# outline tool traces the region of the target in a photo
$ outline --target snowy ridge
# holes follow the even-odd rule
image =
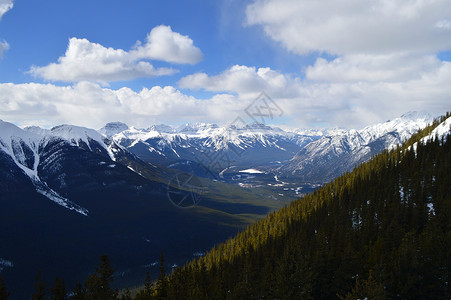
[[[167,125],[153,125],[146,129],[140,129],[133,127],[124,130],[113,135],[112,138],[117,144],[127,144],[128,149],[140,142],[149,146],[149,151],[163,152],[163,148],[171,148],[173,153],[175,145],[185,148],[192,147],[213,149],[216,151],[223,149],[228,149],[231,144],[241,149],[245,149],[251,147],[253,143],[258,143],[266,147],[273,147],[286,150],[277,144],[282,138],[296,144],[301,147],[320,137],[317,131],[312,131],[308,134],[303,134],[296,132],[288,132],[278,128],[256,123],[254,124],[247,124],[241,127],[236,126],[220,127],[216,124],[200,123],[187,123],[175,129]],[[160,141],[157,148],[146,143],[150,139],[159,139]],[[104,132],[112,126],[109,123],[99,131]]]
[[[357,164],[368,160],[372,155],[376,154],[385,149],[391,149],[405,140],[418,131],[418,129],[423,128],[433,121],[432,117],[429,114],[420,112],[409,112],[396,119],[382,123],[368,126],[360,130],[353,130],[338,132],[334,135],[324,136],[319,139],[308,144],[302,149],[286,164],[278,169],[281,175],[286,176],[291,176],[295,175],[306,180],[312,179],[319,180],[331,179],[352,168]]]
[[[451,117],[449,117],[435,128],[431,133],[430,135],[421,139],[421,142],[425,143],[426,141],[433,140],[436,138],[440,139],[444,138],[450,134],[451,130]]]
[[[440,140],[447,137],[451,132],[451,116],[437,126],[428,136],[422,138],[419,142],[423,144],[427,143],[429,141],[434,140],[437,138]],[[413,143],[412,148],[416,151],[418,144],[418,142],[414,144]]]
[[[41,139],[40,136],[32,132],[27,132],[12,124],[0,120],[0,149],[2,150],[10,156],[19,168],[23,170],[25,174],[31,178],[37,178],[37,167],[39,163],[39,159],[38,150]]]
[[[95,141],[106,150],[112,160],[115,161],[115,156],[112,150],[112,143],[106,144],[107,140],[99,133],[92,129],[69,125],[61,125],[48,130],[33,126],[22,129],[13,124],[6,122],[0,120],[0,150],[9,155],[17,166],[28,176],[38,192],[57,204],[86,216],[88,215],[88,210],[80,206],[61,196],[53,190],[39,177],[38,170],[38,166],[40,162],[40,149],[44,148],[47,143],[53,139],[62,139],[75,146],[80,146],[83,142],[91,151],[91,141]]]
[[[115,158],[114,154],[109,147],[105,144],[105,137],[100,134],[100,133],[93,129],[71,125],[62,125],[54,127],[50,130],[50,135],[54,137],[58,137],[70,142],[74,145],[80,146],[80,141],[87,145],[90,150],[92,150],[91,148],[90,141],[93,140],[103,147],[108,153],[111,159],[115,162]]]
[[[374,125],[368,126],[361,130],[359,130],[359,133],[362,137],[365,143],[367,144],[375,140],[388,133],[392,132],[396,132],[399,136],[399,141],[389,144],[387,148],[391,149],[403,141],[407,139],[420,128],[424,128],[434,120],[428,113],[422,112],[408,112],[400,117],[393,120],[378,124]]]

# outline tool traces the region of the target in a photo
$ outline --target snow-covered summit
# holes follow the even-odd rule
[[[51,135],[59,137],[70,142],[78,145],[80,141],[81,141],[88,145],[90,143],[89,139],[97,141],[100,145],[104,144],[104,137],[100,133],[93,129],[71,125],[64,124],[54,127],[50,131]]]
[[[158,125],[153,125],[148,128],[147,130],[150,131],[155,131],[163,133],[175,133],[175,129],[168,125],[162,124],[156,124]]]
[[[363,143],[367,144],[391,132],[395,132],[399,137],[399,141],[397,141],[393,144],[389,145],[389,149],[393,147],[397,144],[407,139],[414,133],[419,129],[425,127],[433,121],[433,119],[431,115],[425,112],[420,112],[412,111],[407,113],[402,115],[402,116],[386,122],[368,126],[358,131],[363,139]]]
[[[428,112],[422,111],[410,111],[399,117],[405,120],[418,120],[422,119],[426,121],[430,121],[432,117],[431,116]]]
[[[72,130],[60,128],[55,130],[46,130],[35,126],[22,129],[11,123],[0,121],[0,152],[4,152],[29,178],[39,194],[41,194],[57,204],[86,216],[89,211],[63,197],[49,187],[41,178],[38,169],[41,159],[41,153],[43,146],[48,142],[59,135],[63,138],[75,138],[81,137],[80,133],[71,135],[64,131],[72,132]],[[90,133],[94,136],[101,135],[95,131]]]
[[[110,122],[100,129],[99,128],[99,132],[109,138],[119,133],[128,129],[129,129],[129,126],[127,124],[120,122]]]
[[[186,134],[196,134],[202,132],[211,131],[219,128],[220,127],[216,124],[204,123],[187,123],[180,126],[176,129],[176,132]]]

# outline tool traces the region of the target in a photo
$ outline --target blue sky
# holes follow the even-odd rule
[[[34,124],[46,127],[67,123],[97,128],[110,121],[120,121],[139,127],[147,127],[155,123],[180,124],[186,122],[214,122],[226,125],[242,114],[264,90],[283,111],[283,115],[267,122],[294,127],[332,127],[357,128],[396,117],[410,110],[425,110],[436,116],[451,109],[451,3],[447,0],[426,1],[342,0],[272,0],[240,1],[236,0],[200,1],[60,1],[0,0],[0,119],[22,125]]]

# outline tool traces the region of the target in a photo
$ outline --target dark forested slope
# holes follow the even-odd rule
[[[448,136],[417,142],[423,137],[429,135],[438,124],[446,119],[449,115],[420,131],[402,146],[389,152],[384,152],[305,197],[270,215],[231,239],[213,249],[203,257],[193,261],[184,267],[175,269],[170,277],[157,284],[157,296],[167,296],[172,299],[253,299],[257,298],[286,299],[331,299],[339,297],[350,299],[362,298],[377,299],[393,298],[406,299],[450,299],[451,245],[451,176],[450,172],[451,140]]]

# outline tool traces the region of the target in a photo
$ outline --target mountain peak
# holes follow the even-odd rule
[[[162,124],[156,124],[151,126],[146,130],[152,131],[156,131],[160,133],[174,133],[175,131],[175,129],[168,125]]]
[[[197,122],[195,123],[187,123],[182,125],[178,127],[176,131],[180,133],[196,133],[200,131],[203,131],[215,129],[219,128],[220,127],[216,124],[204,123]]]
[[[129,126],[126,124],[121,122],[115,121],[117,122],[110,122],[100,129],[99,130],[100,133],[108,137],[112,137],[112,136],[128,129],[129,129]]]
[[[432,116],[427,112],[423,111],[410,111],[399,117],[405,120],[416,120],[420,119],[427,120],[432,120]]]
[[[53,127],[50,131],[51,135],[59,137],[64,139],[68,141],[72,141],[78,144],[80,140],[89,145],[89,138],[96,141],[103,146],[104,142],[104,137],[98,132],[96,130],[78,126],[72,125],[63,124],[58,126]]]

